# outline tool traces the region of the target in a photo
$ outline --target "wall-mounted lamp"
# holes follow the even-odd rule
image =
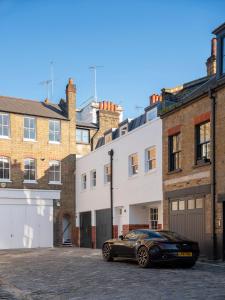
[[[59,208],[61,206],[61,202],[60,199],[53,199],[54,205]]]

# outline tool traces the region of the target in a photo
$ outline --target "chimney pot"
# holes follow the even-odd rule
[[[212,38],[211,43],[211,54],[212,56],[216,56],[217,48],[217,39],[216,38]]]

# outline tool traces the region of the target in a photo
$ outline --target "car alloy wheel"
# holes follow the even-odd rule
[[[112,261],[113,259],[112,254],[111,256],[111,251],[110,247],[108,243],[107,243],[103,245],[102,253],[104,260],[108,261]]]
[[[149,254],[147,248],[143,247],[139,248],[137,255],[137,259],[139,266],[144,268],[148,267],[150,263],[150,259]]]

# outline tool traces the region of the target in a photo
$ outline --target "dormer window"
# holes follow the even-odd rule
[[[127,134],[128,130],[128,125],[127,124],[123,126],[121,126],[120,131],[120,136]]]

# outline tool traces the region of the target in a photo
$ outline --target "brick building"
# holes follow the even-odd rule
[[[0,101],[0,216],[1,228],[4,228],[4,233],[0,240],[0,248],[13,248],[53,246],[53,239],[55,244],[61,244],[69,239],[73,239],[74,225],[75,198],[74,177],[76,144],[74,131],[76,122],[75,106],[76,102],[76,91],[71,78],[66,88],[66,101],[58,106],[47,101],[40,102],[1,96]],[[53,226],[54,228],[54,239],[53,236]]]
[[[207,62],[207,77],[199,79],[175,88],[162,90],[164,99],[169,99],[173,105],[169,108],[163,109],[161,115],[163,123],[163,162],[164,214],[164,228],[178,232],[190,238],[199,241],[201,252],[209,258],[220,258],[224,257],[225,242],[224,227],[225,214],[224,203],[225,199],[224,178],[224,164],[225,152],[224,126],[225,106],[224,100],[225,98],[225,44],[224,40],[225,32],[225,23],[213,32],[217,35],[212,41],[212,46],[211,55]],[[216,40],[217,42],[217,52],[216,49]]]

